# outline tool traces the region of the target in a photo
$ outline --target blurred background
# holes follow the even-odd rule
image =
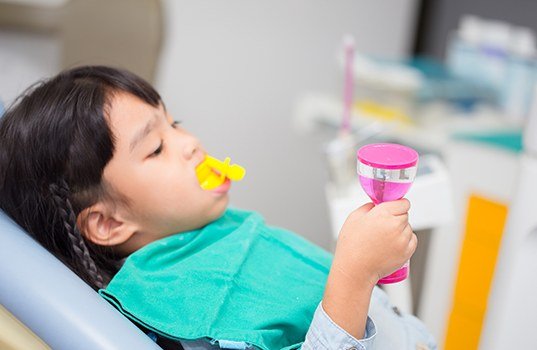
[[[291,1],[77,0],[0,0],[0,114],[31,84],[67,68],[85,64],[103,64],[126,68],[149,80],[161,94],[170,113],[200,139],[210,154],[220,158],[228,156],[248,170],[245,180],[235,185],[231,194],[232,205],[262,212],[269,224],[288,228],[331,251],[345,217],[354,209],[369,200],[357,181],[355,151],[362,145],[375,142],[396,142],[415,148],[420,155],[419,171],[407,197],[412,201],[411,222],[421,242],[411,264],[411,277],[405,282],[384,287],[397,305],[421,318],[437,338],[441,349],[537,348],[537,335],[528,328],[536,323],[535,283],[531,281],[537,269],[537,224],[531,215],[537,163],[535,108],[535,40],[537,3],[529,0],[391,0]]]

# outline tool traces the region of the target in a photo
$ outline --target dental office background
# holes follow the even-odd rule
[[[0,0],[0,114],[29,85],[62,69],[82,64],[107,64],[128,68],[152,82],[164,99],[168,110],[202,141],[208,151],[218,157],[229,156],[247,168],[246,179],[232,188],[232,205],[260,211],[271,224],[291,229],[325,248],[332,249],[344,216],[367,200],[356,181],[354,161],[335,143],[343,111],[344,75],[343,35],[354,37],[352,127],[352,148],[368,142],[391,141],[408,144],[421,152],[421,170],[408,196],[413,203],[411,221],[421,243],[411,264],[411,281],[400,286],[391,286],[389,293],[403,308],[418,315],[434,333],[443,349],[494,349],[506,344],[524,346],[537,343],[535,334],[507,342],[507,336],[498,335],[508,312],[512,328],[522,329],[535,320],[536,309],[522,315],[510,303],[516,292],[495,289],[495,275],[506,280],[515,270],[516,243],[509,243],[510,251],[500,255],[507,236],[522,236],[510,215],[520,187],[521,158],[528,157],[522,142],[523,130],[533,112],[535,75],[535,42],[537,3],[525,0],[424,0],[258,1],[112,0]],[[537,208],[531,203],[516,204],[517,208]],[[521,297],[531,306],[531,297]]]

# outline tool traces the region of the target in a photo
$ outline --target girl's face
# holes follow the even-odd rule
[[[155,240],[172,234],[202,227],[222,215],[228,203],[227,188],[208,191],[202,189],[197,179],[195,169],[204,160],[205,152],[197,138],[187,132],[174,122],[171,116],[167,114],[162,105],[156,108],[127,93],[118,93],[113,98],[109,115],[109,123],[115,138],[115,154],[104,170],[104,180],[111,184],[119,194],[125,196],[130,203],[123,208],[123,219],[135,227],[135,249]]]

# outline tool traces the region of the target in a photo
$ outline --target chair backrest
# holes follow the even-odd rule
[[[160,347],[103,299],[68,268],[36,242],[0,210],[0,303],[53,349],[122,349],[160,349]]]

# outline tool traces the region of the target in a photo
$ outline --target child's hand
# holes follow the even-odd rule
[[[375,206],[371,203],[362,206],[349,215],[340,232],[333,262],[327,281],[322,303],[323,308],[334,322],[358,339],[362,338],[364,334],[370,299],[373,288],[379,279],[391,273],[404,264],[408,260],[415,250],[417,245],[417,239],[408,223],[408,212],[410,205],[407,199],[383,203]]]
[[[333,267],[350,278],[361,279],[361,284],[366,280],[374,284],[381,278],[393,272],[404,264],[415,251],[417,244],[417,239],[408,222],[408,212],[411,203],[405,199],[387,202],[375,206],[371,203],[366,204],[351,213],[345,222],[340,232],[336,249]]]

